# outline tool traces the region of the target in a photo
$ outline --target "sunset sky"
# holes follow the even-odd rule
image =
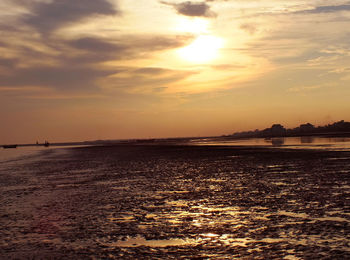
[[[108,139],[196,136],[229,134],[238,131],[269,127],[274,123],[280,123],[287,127],[293,127],[305,122],[320,125],[343,119],[350,122],[350,2],[337,0],[209,0],[205,1],[111,0],[0,0],[0,143],[30,143],[46,140],[54,142]]]

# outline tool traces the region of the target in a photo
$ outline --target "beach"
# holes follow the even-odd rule
[[[97,146],[44,151],[35,159],[6,162],[0,164],[0,254],[3,259],[53,258],[70,259],[229,259],[235,258],[252,259],[350,259],[350,151],[278,149],[248,146],[149,145],[126,145]]]

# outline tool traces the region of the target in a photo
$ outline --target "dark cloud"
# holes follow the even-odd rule
[[[76,50],[67,50],[66,52],[72,54],[65,56],[65,59],[70,63],[80,64],[81,63],[93,63],[112,60],[128,60],[147,57],[153,54],[154,52],[181,47],[187,44],[193,38],[188,36],[141,36],[132,36],[127,35],[111,40],[89,37],[73,40],[66,43],[69,48],[73,48]],[[79,51],[78,55],[71,55],[78,52]]]
[[[340,5],[336,5],[315,6],[314,6],[308,9],[303,9],[296,11],[292,9],[287,8],[282,11],[273,11],[269,10],[256,13],[253,15],[255,16],[260,15],[279,15],[310,14],[327,14],[350,11],[350,3],[346,4]],[[330,21],[339,21],[344,20],[342,21],[346,21],[350,20],[346,17],[337,16],[339,17],[337,17]],[[247,19],[248,17],[252,18],[253,16],[245,16]]]
[[[133,71],[136,73],[142,75],[158,75],[163,74],[169,71],[170,70],[163,69],[165,68],[149,67],[143,67],[145,68],[140,68]]]
[[[25,61],[25,63],[36,61],[40,61],[63,64],[64,63],[70,66],[80,66],[83,64],[94,66],[98,66],[100,62],[116,60],[129,60],[151,56],[155,52],[181,47],[187,44],[193,39],[192,36],[146,36],[142,35],[136,36],[123,35],[113,39],[109,39],[96,37],[84,37],[71,40],[62,40],[58,38],[48,38],[44,45],[43,42],[34,40],[27,42],[18,41],[16,45],[8,43],[1,43],[4,47],[4,51],[10,53],[16,53],[16,59],[19,61]],[[39,49],[34,47],[39,45],[44,47]],[[4,60],[3,65],[9,62]],[[46,50],[52,50],[49,52]]]
[[[15,32],[20,31],[20,30],[19,26],[16,25],[18,24],[14,25],[5,24],[5,21],[0,21],[0,30],[2,33],[5,32],[9,31],[11,32]]]
[[[176,4],[166,2],[162,1],[161,3],[173,6],[178,13],[182,15],[196,17],[212,17],[216,16],[216,14],[210,10],[210,6],[204,2],[194,2],[188,1]]]
[[[54,39],[48,38],[45,46],[55,52],[39,52],[35,49],[25,46],[16,46],[17,56],[12,58],[0,58],[0,86],[5,86],[9,87],[14,86],[19,87],[34,86],[52,88],[65,91],[75,91],[98,89],[99,85],[97,83],[109,76],[126,70],[125,68],[113,67],[106,67],[102,62],[111,61],[117,61],[135,59],[151,55],[155,52],[178,47],[185,45],[191,38],[187,37],[171,36],[129,36],[125,35],[115,39],[108,39],[92,37],[85,37],[67,41],[67,40]],[[131,69],[127,69],[130,81],[134,81],[140,83],[144,82],[150,86],[152,82],[164,83],[178,80],[184,76],[185,72],[174,72],[170,70],[155,68]],[[121,86],[131,86],[125,81],[121,79],[113,84],[117,83]],[[12,47],[7,47],[10,53]],[[23,64],[27,64],[30,62],[29,66],[23,66]],[[34,41],[30,44],[35,46]]]
[[[25,23],[35,28],[40,32],[45,34],[55,30],[59,28],[96,15],[115,15],[120,13],[112,4],[105,0],[55,0],[51,2],[33,2],[31,9],[31,14],[25,17],[23,20]]]
[[[44,66],[34,67],[22,69],[14,69],[10,75],[0,75],[0,85],[7,86],[37,86],[53,88],[64,90],[88,90],[96,87],[96,79],[116,73],[116,71],[98,69],[81,66],[82,67],[69,67],[65,65],[58,66],[50,66],[52,67]]]
[[[321,13],[330,13],[342,11],[350,11],[350,4],[346,4],[344,5],[323,6],[321,6],[315,7],[314,9],[299,11],[295,13],[316,13],[314,14]]]
[[[0,67],[11,68],[15,66],[15,65],[18,61],[18,59],[8,58],[1,58],[0,56]]]
[[[83,37],[69,42],[69,45],[77,49],[89,51],[94,52],[118,52],[122,51],[126,49],[126,47],[121,44],[111,43],[98,38],[90,37]]]
[[[139,68],[130,68],[129,73],[133,75],[137,75],[137,77],[142,77],[149,78],[149,76],[160,77],[167,77],[165,78],[172,77],[176,77],[179,75],[184,76],[188,76],[193,74],[196,72],[190,71],[180,70],[176,70],[158,67],[143,67]]]
[[[125,43],[130,46],[136,51],[140,52],[141,53],[147,53],[150,51],[157,51],[176,48],[181,47],[189,43],[194,38],[191,36],[144,36],[141,35],[137,36],[126,36],[122,39],[124,43]]]
[[[96,38],[81,38],[81,39],[70,41],[66,43],[63,47],[62,53],[59,59],[61,62],[66,63],[73,65],[78,65],[84,64],[94,66],[98,66],[97,63],[113,60],[120,60],[124,59],[131,58],[128,54],[128,49],[125,45],[115,44]]]
[[[7,25],[1,22],[0,27],[3,36],[0,42],[1,52],[9,55],[5,57],[0,54],[0,86],[25,88],[30,87],[51,88],[60,91],[77,91],[96,90],[105,85],[99,85],[110,80],[109,76],[115,77],[119,73],[126,70],[130,81],[134,78],[140,82],[152,82],[151,76],[155,76],[157,82],[167,82],[174,81],[181,77],[183,72],[173,72],[166,70],[150,68],[138,71],[138,68],[127,69],[105,64],[109,61],[118,61],[131,60],[150,57],[156,52],[181,47],[187,44],[193,38],[189,36],[153,35],[121,35],[107,38],[92,36],[86,33],[84,37],[78,36],[74,38],[67,39],[51,33],[66,26],[84,21],[89,18],[99,15],[118,15],[119,11],[107,0],[58,0],[48,1],[26,0],[13,0],[16,5],[23,3],[23,7],[27,8],[29,13]],[[49,36],[44,41],[42,36]],[[28,26],[23,26],[24,22]]]

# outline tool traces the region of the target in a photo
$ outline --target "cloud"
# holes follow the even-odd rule
[[[163,69],[165,68],[153,67],[143,67],[145,68],[140,68],[133,71],[136,73],[136,74],[148,76],[151,75],[160,75],[165,74],[172,70]]]
[[[11,68],[15,66],[15,65],[18,61],[17,59],[11,58],[1,58],[0,56],[0,67],[9,68]]]
[[[165,91],[168,85],[175,83],[188,77],[196,73],[195,71],[180,70],[176,70],[164,68],[156,67],[143,67],[139,68],[127,68],[123,71],[114,75],[108,79],[108,85],[111,89],[115,89],[124,91],[130,93],[157,93],[163,91]]]
[[[334,87],[334,83],[330,83],[332,82],[328,83],[324,83],[315,85],[306,86],[302,86],[294,87],[287,89],[288,92],[303,92],[303,93],[316,90],[321,88]]]
[[[69,43],[71,46],[81,50],[85,50],[94,52],[98,51],[99,52],[108,52],[121,51],[125,49],[125,46],[108,42],[98,38],[90,37],[84,37],[74,40],[70,41],[70,43]]]
[[[187,44],[193,37],[187,36],[168,36],[156,35],[152,36],[140,35],[137,36],[133,35],[123,35],[125,36],[120,36],[114,39],[105,39],[93,37],[86,37],[80,38],[66,42],[68,48],[75,48],[66,51],[71,54],[64,57],[70,63],[94,63],[103,61],[120,60],[129,60],[151,56],[155,52],[181,47]],[[75,53],[77,55],[71,55]]]
[[[241,29],[247,32],[252,35],[256,33],[258,31],[257,26],[256,24],[246,23],[244,23],[240,25],[240,29]]]
[[[186,44],[189,38],[185,36],[131,36],[125,35],[112,39],[106,39],[98,37],[85,37],[69,40],[51,39],[50,37],[43,46],[55,51],[46,52],[42,50],[41,52],[26,46],[16,46],[15,49],[18,56],[10,58],[0,57],[0,86],[13,87],[18,87],[35,86],[55,89],[61,91],[90,91],[99,89],[101,81],[110,76],[125,71],[125,68],[106,66],[101,63],[108,61],[117,61],[137,59],[141,57],[146,57],[151,56],[154,52],[161,51],[182,46]],[[151,86],[151,82],[164,83],[173,81],[177,81],[181,77],[180,73],[158,68],[129,69],[128,76],[130,81],[144,82]],[[118,84],[130,86],[120,79]],[[10,46],[5,49],[10,53],[12,48],[15,48]],[[154,79],[145,79],[148,77],[154,77]],[[31,45],[35,45],[34,41]]]
[[[0,75],[0,86],[39,86],[53,88],[63,90],[90,90],[96,87],[96,79],[107,76],[117,72],[114,70],[110,70],[96,69],[82,66],[78,67],[70,67],[65,64],[60,66],[42,66],[27,68],[20,68],[12,70],[11,74]]]
[[[297,5],[292,3],[284,6],[275,5],[271,6],[267,6],[264,8],[255,9],[252,14],[241,16],[240,19],[255,18],[258,16],[269,16],[292,15],[315,14],[327,14],[350,11],[350,3],[334,5],[313,5],[306,3]],[[348,17],[338,17],[334,20],[341,20],[348,21]]]
[[[212,65],[211,67],[214,69],[223,71],[228,70],[235,70],[244,68],[246,67],[241,65],[225,64],[219,64],[217,65]]]
[[[350,67],[342,67],[335,69],[331,71],[328,72],[332,73],[340,74],[343,73],[349,73],[350,71]]]
[[[65,53],[70,53],[70,55],[64,55],[63,59],[67,62],[73,64],[91,64],[111,60],[118,60],[129,57],[130,59],[130,52],[128,49],[132,47],[126,44],[110,41],[101,38],[91,37],[83,37],[63,43],[66,49]]]
[[[120,33],[107,37],[96,32],[71,35],[52,34],[52,32],[73,24],[83,23],[91,17],[102,15],[117,15],[121,13],[107,0],[81,0],[77,1],[67,0],[13,0],[13,4],[18,6],[23,3],[21,7],[24,11],[19,15],[11,16],[11,22],[2,22],[0,26],[3,36],[0,42],[0,87],[17,89],[16,94],[26,89],[39,88],[58,93],[62,92],[79,93],[99,93],[111,83],[111,88],[115,88],[120,93],[125,89],[138,89],[143,83],[145,88],[154,89],[154,88],[163,89],[169,84],[187,77],[189,72],[183,71],[174,71],[162,68],[121,68],[123,61],[150,58],[155,53],[184,46],[194,38],[190,35],[148,34],[132,34]],[[123,75],[130,81],[118,78],[119,73]]]
[[[318,6],[312,9],[299,11],[295,12],[296,13],[310,13],[314,14],[323,13],[330,13],[342,11],[350,11],[350,4],[346,4],[344,5],[338,5],[322,6]]]
[[[57,0],[50,2],[32,2],[31,13],[23,18],[24,23],[33,27],[41,33],[46,34],[61,28],[62,27],[79,21],[83,19],[98,15],[115,15],[120,13],[112,4],[105,0],[81,0],[77,1],[67,0]]]
[[[210,10],[210,6],[204,2],[194,2],[188,1],[176,4],[166,2],[162,1],[161,3],[172,6],[174,7],[178,14],[195,17],[215,17],[216,15],[215,13]]]

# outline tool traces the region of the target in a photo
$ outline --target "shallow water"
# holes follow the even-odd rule
[[[342,137],[327,137],[307,136],[302,137],[294,137],[258,138],[254,138],[231,140],[219,140],[216,138],[196,139],[191,142],[192,144],[203,145],[220,145],[243,146],[253,146],[276,147],[284,148],[301,149],[317,149],[345,151],[350,151],[350,138]]]
[[[350,201],[350,167],[350,152],[290,150],[276,149],[190,146],[116,146],[112,147],[96,147],[71,149],[64,153],[46,153],[36,160],[2,164],[0,176],[0,221],[1,229],[0,254],[6,258],[85,258],[146,258],[157,259],[200,258],[223,259],[228,258],[295,259],[350,258]]]
[[[16,148],[5,149],[1,147],[0,148],[0,164],[3,163],[24,160],[38,159],[42,153],[43,154],[44,154],[48,152],[61,152],[68,148],[81,147],[76,145],[72,146],[61,146],[57,147],[53,146],[48,147],[42,146],[36,146],[32,145],[34,146],[19,146]]]
[[[4,149],[0,146],[0,163],[6,162],[14,160],[27,158],[30,157],[34,157],[38,155],[41,151],[45,151],[51,148],[49,148],[41,146],[29,146],[27,147],[20,147],[13,149]]]

